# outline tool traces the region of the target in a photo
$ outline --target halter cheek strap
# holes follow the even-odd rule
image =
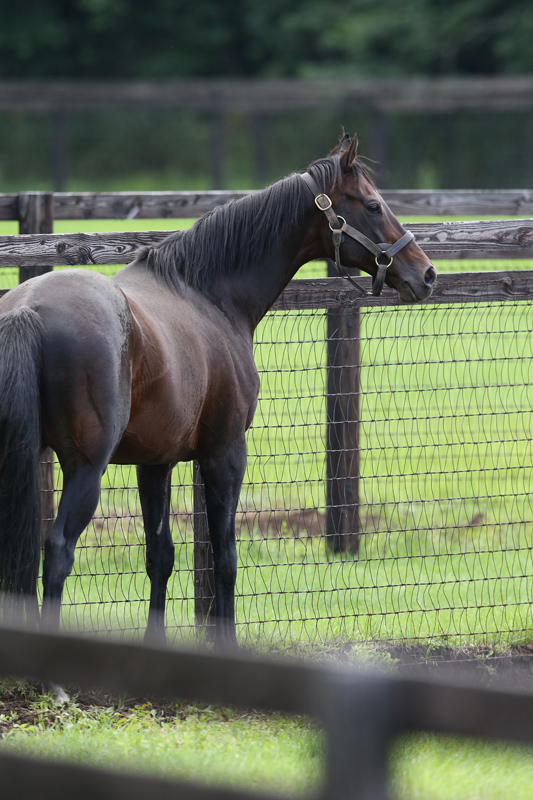
[[[387,270],[393,262],[393,256],[414,238],[413,232],[408,231],[394,243],[375,243],[365,235],[348,224],[342,216],[336,214],[332,207],[332,202],[328,195],[322,192],[318,185],[309,173],[303,173],[301,176],[312,193],[317,207],[326,215],[332,235],[335,257],[335,263],[338,273],[352,284],[365,295],[380,296],[383,287]],[[377,271],[372,282],[372,291],[368,292],[347,273],[340,260],[340,248],[344,233],[361,244],[374,255]]]

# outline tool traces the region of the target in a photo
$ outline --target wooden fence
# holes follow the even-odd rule
[[[468,111],[505,113],[531,110],[533,106],[533,77],[525,75],[464,78],[336,79],[309,80],[185,79],[161,81],[114,81],[16,80],[0,81],[0,111],[15,111],[49,115],[52,123],[51,169],[56,190],[62,189],[66,179],[68,156],[68,116],[79,112],[112,112],[121,114],[129,112],[196,112],[209,119],[212,132],[210,150],[212,185],[220,189],[224,182],[224,164],[228,133],[226,120],[229,112],[249,114],[253,130],[255,173],[261,183],[265,177],[265,142],[269,116],[278,113],[314,111],[337,112],[339,123],[350,113],[369,113],[372,132],[370,155],[383,165],[390,162],[387,131],[390,115],[401,113],[447,114]]]
[[[533,109],[533,79],[530,75],[508,76],[447,77],[330,79],[309,80],[287,79],[256,80],[244,79],[180,79],[160,81],[4,80],[0,82],[0,110],[52,113],[93,110],[191,110],[207,112],[235,110],[259,113],[348,108],[369,108],[387,112],[426,112],[441,113],[459,110],[476,110],[511,111]]]
[[[153,648],[131,643],[113,643],[66,635],[26,632],[14,627],[0,627],[0,675],[23,676],[91,689],[97,688],[134,698],[159,697],[308,715],[320,720],[327,742],[323,785],[317,797],[323,800],[385,800],[389,795],[389,762],[391,741],[406,731],[422,729],[454,734],[533,743],[533,696],[529,693],[393,675],[357,673],[354,669],[250,658],[242,655],[217,655]],[[79,765],[34,759],[4,750],[0,750],[0,782],[3,800],[38,797],[42,800],[94,800],[144,800],[148,797],[189,800],[249,800],[272,797],[265,785],[263,793],[207,787],[184,781],[174,781]]]
[[[52,234],[54,219],[165,218],[193,217],[246,193],[241,192],[115,193],[52,194],[35,192],[0,196],[0,220],[19,220],[20,235],[0,236],[0,267],[18,266],[21,281],[50,270],[56,265],[124,264],[132,260],[139,246],[160,242],[169,232],[165,231]],[[274,306],[276,310],[328,309],[328,403],[326,528],[327,540],[335,551],[344,551],[356,546],[360,528],[359,509],[358,419],[359,353],[359,309],[366,306],[386,306],[398,303],[396,292],[386,288],[380,297],[363,297],[342,278],[330,278],[292,281]],[[533,219],[517,219],[508,221],[418,223],[408,224],[419,244],[430,257],[442,259],[475,258],[533,258]],[[533,194],[527,191],[391,192],[382,193],[396,214],[455,214],[501,215],[533,213]],[[529,300],[533,298],[533,271],[511,271],[441,274],[428,303],[455,303],[512,300]],[[194,517],[195,602],[197,619],[205,620],[212,604],[211,559],[201,485],[197,468],[195,472]],[[51,454],[43,467],[49,507],[45,509],[45,518],[52,517]],[[361,282],[369,287],[371,279],[363,277]]]

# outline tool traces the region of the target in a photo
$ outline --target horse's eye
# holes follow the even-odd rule
[[[373,214],[377,214],[381,211],[381,207],[379,203],[374,201],[375,202],[370,202],[366,207],[367,211]]]

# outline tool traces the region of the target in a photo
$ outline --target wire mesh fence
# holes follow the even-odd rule
[[[530,604],[533,600],[532,511],[529,490],[533,467],[531,424],[533,404],[533,310],[529,302],[503,302],[364,308],[359,311],[359,383],[350,390],[358,393],[358,418],[344,421],[357,427],[356,445],[346,458],[358,458],[358,501],[345,492],[343,508],[356,514],[361,534],[358,554],[335,552],[328,544],[326,513],[329,474],[327,469],[328,347],[341,341],[325,309],[273,311],[257,331],[255,351],[262,385],[257,414],[248,436],[249,460],[238,516],[239,564],[236,615],[241,640],[282,646],[304,641],[331,643],[341,641],[409,641],[502,647],[531,640]],[[66,586],[64,620],[67,627],[131,633],[143,628],[147,612],[148,582],[145,576],[142,524],[133,468],[108,467],[98,512],[78,547],[75,569]],[[169,588],[168,623],[171,634],[180,639],[195,637],[193,562],[193,489],[191,465],[183,465],[174,470],[171,526],[176,546],[176,568]]]
[[[262,385],[257,413],[248,436],[249,460],[238,516],[239,565],[236,614],[239,637],[247,643],[287,646],[300,642],[329,643],[368,641],[440,643],[498,648],[531,642],[532,573],[529,488],[533,459],[530,429],[533,395],[531,380],[533,283],[530,275],[511,301],[518,272],[507,272],[497,292],[492,277],[475,302],[437,302],[415,307],[391,305],[356,308],[342,302],[334,308],[291,306],[270,313],[257,332],[255,349]],[[134,635],[145,626],[149,589],[145,574],[143,532],[134,467],[110,467],[104,477],[100,507],[78,546],[73,575],[67,580],[63,619],[68,628]],[[172,531],[176,547],[175,571],[171,580],[167,619],[172,637],[183,640],[196,637],[194,528],[199,525],[192,465],[180,465],[173,474]],[[517,235],[512,261],[446,261],[441,272],[530,269],[527,224]],[[18,271],[2,268],[3,288],[18,283]],[[478,247],[497,250],[502,235],[500,229],[490,238]],[[56,466],[54,504],[59,496],[61,477]],[[110,275],[117,267],[89,266]],[[472,232],[469,227],[457,246],[460,250]]]

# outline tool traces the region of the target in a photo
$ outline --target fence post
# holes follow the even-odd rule
[[[19,194],[19,234],[31,234],[52,233],[54,217],[53,208],[53,193],[43,192],[24,192]],[[39,471],[41,494],[42,535],[44,539],[53,521],[54,515],[53,453],[48,447],[43,454]],[[19,267],[19,282],[22,283],[31,278],[52,271],[53,267],[43,266],[35,266],[31,267]]]
[[[212,549],[208,529],[204,486],[198,463],[193,461],[193,501],[194,505],[193,516],[194,541],[193,548],[194,572],[194,592],[196,625],[200,629],[205,629],[209,641],[213,638],[214,630],[211,613],[214,602],[214,578]]]
[[[327,439],[326,542],[333,552],[357,553],[360,538],[359,496],[360,348],[360,310],[356,307],[340,307],[328,310],[327,337]],[[334,264],[328,262],[329,278],[337,275]]]
[[[397,691],[393,684],[380,676],[361,675],[356,682],[340,674],[336,680],[332,680],[324,695],[328,703],[324,716],[326,724],[327,740],[326,774],[321,800],[389,800],[389,759],[391,742],[401,729],[401,705],[398,701]]]
[[[21,192],[19,196],[19,234],[37,234],[53,232],[53,193],[41,192]],[[19,267],[19,282],[21,283],[33,277],[52,271],[53,267],[43,266],[36,266],[32,267]]]

